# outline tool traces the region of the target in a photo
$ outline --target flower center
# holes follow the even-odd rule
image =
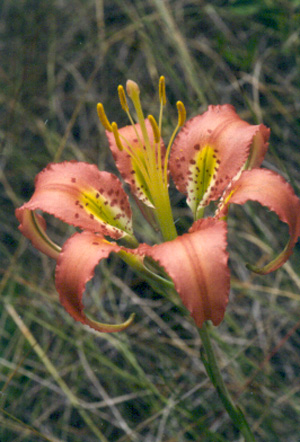
[[[153,209],[161,229],[164,239],[173,239],[176,235],[169,197],[168,190],[168,158],[173,141],[178,130],[185,122],[186,114],[183,102],[177,101],[178,119],[178,123],[170,138],[167,148],[165,148],[161,135],[163,109],[166,103],[165,85],[165,81],[164,77],[160,77],[159,84],[159,93],[160,109],[157,121],[151,114],[145,119],[140,100],[140,91],[138,85],[133,80],[128,80],[126,84],[126,89],[127,95],[132,102],[136,114],[137,126],[130,112],[124,88],[120,85],[118,89],[119,98],[122,109],[126,112],[132,126],[135,135],[134,139],[124,136],[124,131],[118,128],[117,123],[108,120],[101,103],[98,104],[97,109],[99,118],[105,129],[113,133],[116,145],[120,151],[125,151],[130,158],[135,184],[139,191],[134,193],[141,201]]]

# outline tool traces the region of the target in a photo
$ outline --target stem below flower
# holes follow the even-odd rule
[[[223,380],[216,358],[209,333],[209,324],[205,321],[201,329],[197,329],[201,338],[204,350],[203,354],[201,356],[203,362],[207,373],[217,391],[219,397],[227,412],[235,426],[238,428],[244,437],[245,442],[255,442],[254,436],[248,424],[242,411],[235,405]]]

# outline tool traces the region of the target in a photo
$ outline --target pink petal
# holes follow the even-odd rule
[[[106,131],[106,133],[113,156],[120,173],[126,183],[130,184],[131,191],[135,196],[145,204],[153,208],[153,201],[152,201],[148,186],[138,166],[131,156],[127,153],[125,149],[121,151],[117,147],[113,133]],[[120,138],[125,147],[129,145],[137,152],[141,152],[139,155],[141,159],[145,152],[143,146],[141,146],[136,135],[135,128],[141,140],[143,143],[143,138],[140,126],[141,125],[137,124],[134,126],[129,125],[119,129]],[[145,123],[150,143],[154,150],[155,145],[152,127],[148,120],[146,118]],[[165,147],[163,141],[161,140],[161,153],[162,163],[165,153]],[[127,144],[123,139],[123,137],[129,142]]]
[[[133,314],[125,323],[113,325],[100,323],[89,318],[83,312],[84,307],[82,303],[82,297],[87,283],[94,275],[95,266],[103,259],[108,257],[111,252],[116,253],[122,249],[116,244],[108,242],[102,236],[86,231],[81,233],[75,233],[70,239],[66,241],[58,258],[56,270],[56,288],[60,296],[61,303],[69,314],[76,320],[100,332],[113,332],[122,331],[132,323],[133,319]]]
[[[254,169],[250,171],[244,171],[236,182],[227,190],[222,199],[224,205],[219,216],[226,214],[230,204],[244,204],[249,200],[256,201],[265,206],[276,213],[280,220],[288,224],[289,228],[290,239],[284,250],[270,263],[260,269],[253,266],[248,266],[254,271],[261,274],[266,274],[277,269],[283,265],[292,253],[293,248],[300,234],[300,200],[295,194],[291,186],[279,175],[269,170],[263,169]]]
[[[262,162],[268,146],[269,130],[263,124],[254,126],[242,120],[231,105],[217,106],[209,106],[208,111],[188,121],[177,136],[173,145],[170,157],[170,169],[172,177],[178,189],[188,196],[188,203],[195,215],[198,209],[208,205],[210,201],[218,199],[231,180],[235,177],[245,164],[251,151],[250,160],[252,166]]]
[[[117,177],[105,171],[100,172],[95,165],[82,162],[65,162],[57,164],[51,164],[37,175],[35,182],[35,191],[30,201],[24,204],[18,211],[39,209],[77,227],[110,236],[116,239],[128,234],[132,235],[131,211],[128,198],[122,187],[121,183]]]
[[[27,237],[32,243],[34,247],[53,259],[57,259],[60,251],[60,247],[56,244],[47,236],[46,231],[46,223],[43,217],[35,214],[31,211],[23,208],[20,208],[15,211],[16,216],[20,223],[19,229],[25,237]]]
[[[193,317],[198,327],[202,327],[203,321],[210,320],[217,326],[223,319],[230,289],[230,273],[227,265],[228,259],[226,236],[227,232],[226,222],[208,218],[199,220],[193,224],[190,232],[179,237],[172,241],[150,247],[144,245],[139,248],[140,253],[149,256],[159,263],[159,264],[173,280],[176,290],[181,297],[182,301]]]

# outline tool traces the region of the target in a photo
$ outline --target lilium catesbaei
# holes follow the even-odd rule
[[[35,191],[31,199],[16,211],[21,231],[35,247],[56,260],[56,286],[62,305],[73,318],[99,331],[108,332],[124,330],[132,321],[132,316],[124,323],[115,325],[99,323],[85,315],[82,299],[86,284],[93,276],[96,265],[114,252],[134,268],[151,278],[151,274],[144,264],[145,257],[149,257],[157,263],[171,279],[182,301],[199,327],[209,319],[216,326],[222,321],[228,300],[230,285],[230,275],[228,264],[226,218],[230,204],[243,204],[249,200],[257,201],[277,213],[278,217],[289,226],[290,239],[284,251],[262,269],[253,268],[256,272],[267,273],[279,268],[289,257],[300,233],[300,202],[287,182],[279,175],[260,167],[268,146],[269,130],[263,125],[252,125],[240,119],[231,105],[210,106],[205,113],[185,122],[185,110],[182,103],[178,101],[178,123],[166,148],[161,137],[162,111],[166,101],[164,81],[162,76],[159,83],[159,94],[161,107],[158,122],[151,114],[145,119],[139,98],[139,89],[135,82],[127,81],[127,93],[133,103],[139,123],[134,122],[131,116],[124,89],[120,85],[118,90],[122,108],[128,115],[132,125],[118,129],[117,124],[108,121],[102,105],[98,104],[98,115],[105,128],[110,147],[121,175],[128,184],[145,217],[159,227],[163,241],[153,246],[138,243],[133,232],[131,207],[128,198],[119,179],[110,173],[98,170],[96,166],[82,162],[66,162],[48,165],[36,178]],[[187,233],[177,237],[169,195],[169,175],[171,175],[178,190],[187,195],[187,201],[193,213],[194,222]],[[47,237],[45,219],[36,210],[46,212],[82,230],[69,238],[61,248]],[[203,218],[204,209],[212,201],[219,201],[215,217]],[[125,246],[116,242],[121,239]],[[181,131],[174,137],[181,126]]]

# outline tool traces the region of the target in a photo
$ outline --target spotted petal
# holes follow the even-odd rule
[[[139,251],[159,262],[159,264],[172,279],[176,290],[199,328],[205,320],[211,320],[216,326],[222,321],[227,303],[230,285],[230,273],[227,265],[228,259],[226,236],[227,232],[226,222],[208,218],[196,221],[188,233],[181,236],[172,241],[153,246],[140,246]]]
[[[68,313],[76,320],[100,332],[114,332],[121,331],[128,327],[133,321],[133,315],[124,323],[115,325],[109,324],[103,324],[91,319],[85,315],[82,299],[86,284],[94,275],[95,266],[103,259],[107,258],[111,252],[118,253],[121,249],[117,244],[106,241],[103,236],[95,234],[91,232],[86,231],[81,233],[75,233],[70,239],[66,241],[58,258],[56,270],[56,288],[60,296],[60,301]]]
[[[289,228],[290,239],[284,250],[273,260],[261,269],[254,266],[248,266],[254,271],[261,274],[267,274],[281,267],[287,260],[292,253],[293,248],[300,234],[300,200],[295,194],[291,186],[279,175],[269,170],[263,169],[254,169],[250,171],[244,171],[236,182],[227,190],[222,199],[222,208],[219,216],[226,214],[228,210],[229,205],[233,203],[238,204],[244,204],[249,200],[258,202],[276,213],[280,220],[288,224]]]
[[[267,149],[267,142],[269,135],[269,131],[263,124],[254,126],[240,119],[231,105],[216,106],[209,106],[208,111],[189,120],[182,129],[176,138],[172,148],[169,165],[172,177],[179,191],[187,195],[187,201],[197,219],[198,210],[208,205],[210,201],[217,200],[230,182],[242,169],[250,154],[251,160],[251,166],[256,165],[262,161]]]
[[[82,162],[65,162],[57,164],[51,164],[36,176],[35,191],[31,199],[15,212],[21,222],[23,210],[28,210],[32,211],[38,209],[55,216],[65,222],[80,228],[110,236],[116,239],[128,235],[132,235],[132,228],[131,211],[128,198],[122,187],[121,183],[117,177],[105,171],[100,172],[95,165]]]
[[[146,176],[149,172],[146,168],[146,163],[144,157],[146,154],[142,132],[139,124],[132,126],[126,126],[120,129],[119,130],[120,139],[125,147],[125,149],[120,151],[116,144],[113,133],[106,131],[106,133],[112,153],[119,171],[126,183],[130,185],[131,191],[138,199],[148,206],[153,208],[154,206],[151,196]],[[153,131],[150,122],[146,118],[145,123],[149,139],[150,145],[155,146]],[[165,147],[163,142],[161,139],[160,150],[160,154],[162,163],[165,153]],[[128,149],[135,154],[129,155],[126,149]],[[156,145],[156,155],[159,153]]]

